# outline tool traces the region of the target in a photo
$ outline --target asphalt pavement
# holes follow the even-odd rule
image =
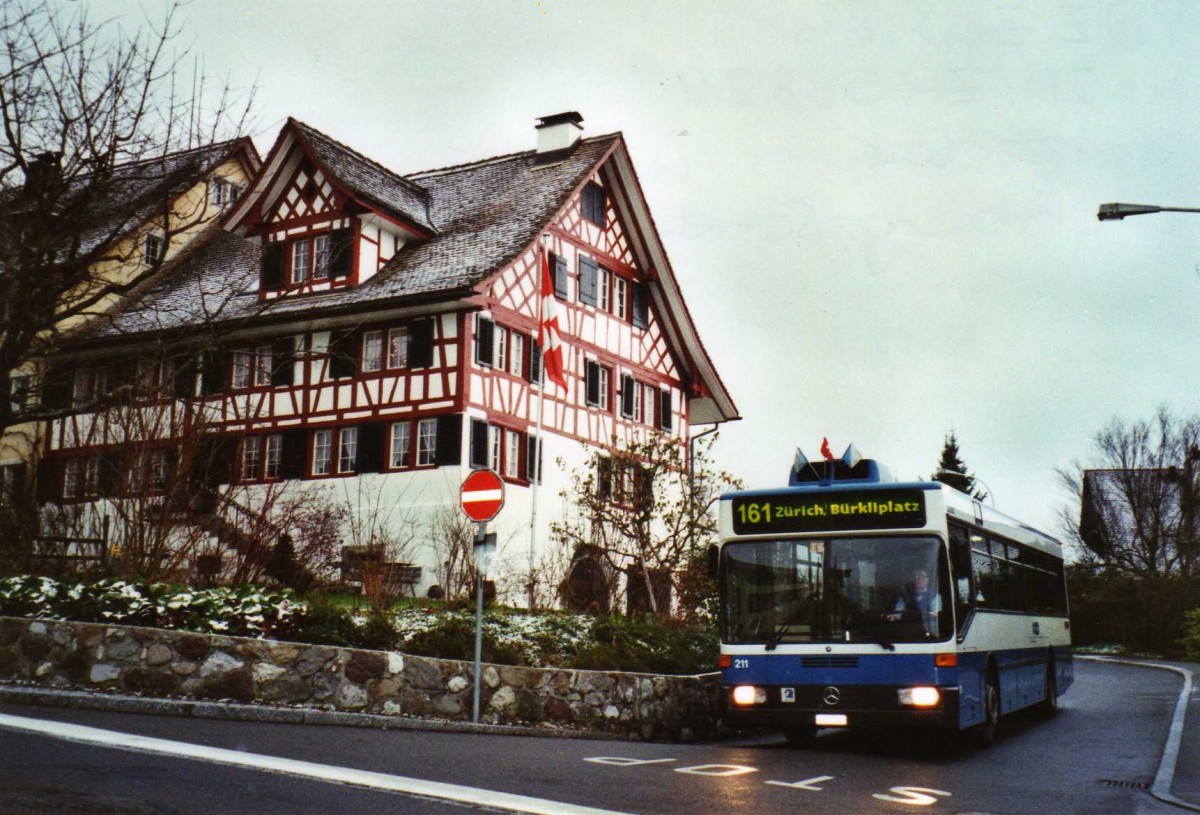
[[[211,702],[155,699],[80,691],[58,690],[25,685],[0,684],[0,702],[66,708],[181,716],[197,718],[313,725],[331,725],[394,729],[451,731],[495,735],[511,735],[559,738],[615,738],[608,734],[537,727],[489,726],[458,722],[424,720],[412,718]],[[1086,656],[1077,658],[1124,665],[1133,671],[1170,671],[1178,680],[1179,697],[1173,702],[1173,714],[1163,735],[1157,774],[1148,792],[1156,798],[1181,810],[1200,812],[1200,689],[1193,681],[1198,665]]]

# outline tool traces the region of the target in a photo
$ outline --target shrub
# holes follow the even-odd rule
[[[1184,636],[1179,640],[1179,644],[1186,658],[1192,660],[1200,660],[1200,608],[1196,608],[1185,613],[1183,626]]]
[[[672,625],[653,617],[610,617],[598,618],[592,628],[592,642],[577,653],[570,667],[598,670],[618,670],[661,673],[692,674],[716,670],[719,640],[710,629]]]

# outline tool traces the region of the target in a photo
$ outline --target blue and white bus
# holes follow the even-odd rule
[[[709,555],[720,586],[721,664],[728,720],[735,726],[764,726],[780,730],[794,743],[802,743],[826,727],[911,727],[971,731],[980,744],[991,744],[1003,714],[1036,705],[1051,714],[1074,679],[1061,543],[939,482],[896,483],[874,460],[858,460],[849,453],[845,461],[808,463],[799,455],[787,488],[726,494],[720,500],[720,544]]]

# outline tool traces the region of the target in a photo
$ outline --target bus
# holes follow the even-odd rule
[[[734,727],[758,726],[780,730],[792,743],[807,743],[824,727],[926,728],[965,733],[982,746],[993,743],[1003,715],[1035,705],[1051,715],[1074,679],[1062,543],[940,482],[895,482],[877,462],[848,454],[844,460],[808,462],[798,455],[786,488],[724,494],[719,501],[719,543],[709,551],[709,565],[719,584],[720,663],[727,721]]]

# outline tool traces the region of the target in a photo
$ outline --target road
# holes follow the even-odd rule
[[[229,751],[200,758],[164,755],[65,740],[79,733],[48,735],[16,731],[0,724],[0,813],[308,813],[460,813],[484,800],[503,810],[505,793],[533,798],[526,810],[567,815],[584,807],[626,813],[886,813],[919,811],[951,813],[1120,815],[1181,812],[1154,799],[1145,791],[1154,777],[1180,687],[1179,677],[1166,672],[1095,663],[1077,663],[1077,679],[1054,720],[1022,715],[1010,721],[1000,741],[993,748],[948,751],[941,744],[856,732],[826,732],[811,749],[793,749],[774,735],[698,745],[661,744],[235,722],[0,705],[0,715],[90,727]],[[338,784],[312,778],[333,766],[360,772]],[[452,785],[432,792],[414,785],[429,781]],[[226,762],[267,763],[270,771]]]

